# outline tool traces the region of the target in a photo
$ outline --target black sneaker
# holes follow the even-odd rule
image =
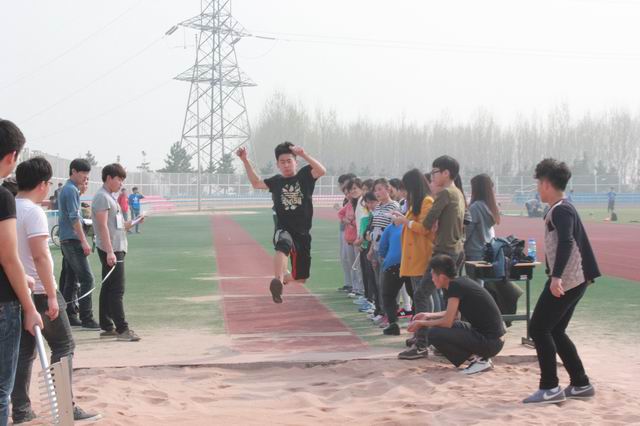
[[[414,360],[422,358],[428,358],[428,349],[424,346],[414,345],[413,347],[405,351],[401,352],[398,356],[399,359],[406,360]]]
[[[283,285],[282,283],[279,279],[275,278],[271,281],[270,286],[270,291],[274,302],[279,304],[283,302],[282,297],[283,289]]]
[[[16,425],[14,424],[19,424],[29,422],[37,418],[36,414],[33,410],[29,409],[26,413],[19,415],[12,414],[13,424]]]
[[[82,322],[76,317],[70,316],[68,318],[71,326],[82,326]]]
[[[81,325],[83,329],[98,330],[101,328],[99,324],[94,320],[93,319],[88,321],[83,321]]]
[[[415,336],[410,338],[409,338],[405,340],[405,343],[407,347],[411,347],[416,344],[416,340]]]
[[[383,334],[386,335],[400,335],[400,328],[397,323],[394,323],[390,324],[383,330]]]
[[[84,410],[77,406],[74,406],[73,411],[74,422],[75,421],[93,421],[102,418],[101,414],[89,412]]]

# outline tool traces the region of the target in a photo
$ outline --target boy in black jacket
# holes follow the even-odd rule
[[[549,277],[533,312],[530,324],[530,334],[535,343],[541,374],[539,389],[522,402],[527,403],[560,403],[567,398],[578,399],[588,398],[595,395],[595,391],[587,376],[575,346],[565,332],[576,306],[584,294],[588,285],[601,276],[584,227],[576,210],[564,197],[564,191],[572,173],[565,163],[550,159],[545,159],[536,166],[535,177],[538,181],[538,190],[542,202],[548,203],[550,207],[544,218],[545,224],[545,244],[546,270]],[[556,353],[560,356],[570,377],[570,385],[563,390],[559,385],[557,374]]]

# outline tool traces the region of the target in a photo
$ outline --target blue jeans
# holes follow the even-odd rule
[[[72,271],[72,274],[65,274],[65,277],[61,276],[61,287],[64,291],[63,295],[65,300],[69,302],[86,293],[94,287],[94,280],[87,257],[84,254],[80,240],[65,240],[61,242],[61,248],[64,258],[65,266]],[[84,323],[93,321],[92,302],[91,296],[87,296],[79,301],[79,308],[80,320]],[[72,302],[67,309],[67,313],[69,317],[77,318],[77,314],[73,308]],[[75,279],[80,283],[80,295],[78,292]],[[73,282],[69,281],[73,278]]]
[[[8,424],[9,408],[9,398],[12,391],[17,367],[19,349],[21,332],[21,308],[18,301],[0,303],[0,426],[5,426]]]

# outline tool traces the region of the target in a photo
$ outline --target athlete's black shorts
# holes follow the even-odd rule
[[[301,234],[291,233],[285,230],[280,229],[276,229],[274,235],[273,241],[275,249],[291,257],[291,265],[292,267],[291,274],[294,280],[300,280],[309,278],[310,274],[311,258],[310,252],[311,248],[311,236],[308,234]]]

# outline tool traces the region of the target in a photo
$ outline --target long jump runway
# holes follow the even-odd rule
[[[303,286],[299,285],[285,286],[284,303],[280,304],[273,303],[268,287],[273,275],[272,254],[268,252],[229,215],[214,215],[213,220],[213,230],[218,274],[220,278],[220,291],[226,331],[232,339],[234,349],[243,352],[347,352],[365,350],[369,347],[333,313]]]

